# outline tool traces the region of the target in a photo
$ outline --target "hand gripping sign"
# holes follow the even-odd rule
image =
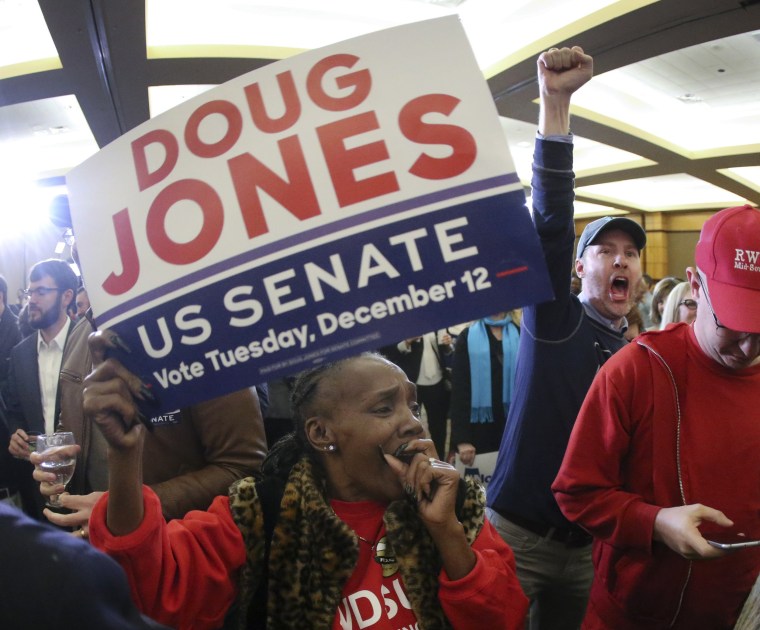
[[[151,386],[160,402],[152,415],[301,370],[323,361],[359,352],[500,310],[552,298],[541,253],[489,91],[456,16],[388,29],[280,61],[223,84],[133,129],[72,171],[66,178],[83,273],[98,327],[115,329],[133,351],[117,357]]]

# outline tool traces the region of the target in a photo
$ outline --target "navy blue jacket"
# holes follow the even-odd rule
[[[0,574],[0,628],[34,630],[69,630],[75,628],[113,630],[145,630],[165,627],[140,615],[132,601],[128,584],[123,571],[117,563],[85,542],[43,523],[33,521],[14,508],[0,502],[0,556],[3,564]]]
[[[597,371],[607,358],[627,343],[622,336],[587,316],[579,299],[570,293],[570,277],[574,256],[575,231],[573,222],[574,176],[572,169],[572,144],[538,139],[536,143],[533,168],[532,193],[535,226],[541,242],[555,297],[554,301],[524,308],[517,362],[514,392],[494,474],[488,489],[488,505],[507,518],[510,513],[541,524],[559,528],[574,528],[560,511],[550,489],[561,464],[576,417]]]

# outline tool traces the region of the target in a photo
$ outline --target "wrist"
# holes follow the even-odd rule
[[[442,523],[426,523],[427,529],[434,541],[441,541],[444,543],[449,543],[459,537],[466,541],[466,537],[464,533],[464,527],[453,515],[452,518]]]
[[[455,520],[435,527],[427,527],[439,552],[443,566],[450,580],[458,580],[469,574],[476,564],[476,557],[467,540],[462,524]]]
[[[569,135],[570,127],[569,121],[570,117],[569,109],[570,105],[570,94],[556,94],[554,95],[542,95],[539,119],[539,132],[545,136],[552,135]]]

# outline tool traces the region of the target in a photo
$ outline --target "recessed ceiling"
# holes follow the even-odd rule
[[[760,5],[756,0],[572,0],[324,0],[316,4],[311,0],[147,0],[0,0],[0,186],[27,180],[61,184],[64,173],[127,130],[210,87],[282,57],[387,27],[457,12],[461,19],[501,116],[519,176],[528,187],[537,108],[534,58],[547,47],[578,44],[595,57],[595,78],[575,96],[572,125],[576,136],[577,214],[709,210],[747,202],[760,205],[760,113],[756,105],[760,86]]]

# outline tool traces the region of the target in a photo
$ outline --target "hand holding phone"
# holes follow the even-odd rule
[[[749,538],[744,533],[728,532],[723,533],[713,533],[705,535],[707,542],[714,547],[724,550],[729,550],[740,549],[749,547],[760,546],[760,540]]]

